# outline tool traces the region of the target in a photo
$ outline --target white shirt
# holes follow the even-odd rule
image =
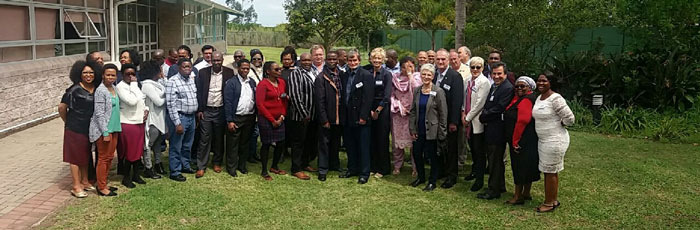
[[[322,72],[325,65],[325,61],[321,66],[317,66],[313,64],[312,63],[312,67],[310,73],[312,73],[313,74],[309,75],[313,77],[311,78],[315,80],[318,75]]]
[[[204,68],[209,67],[212,65],[208,62],[204,60],[205,61],[202,61],[196,64],[194,67],[195,68],[199,71]]]
[[[212,71],[209,86],[209,93],[207,102],[207,106],[214,107],[219,107],[223,106],[222,89],[223,74],[222,76],[223,67],[221,72],[216,73]]]
[[[168,64],[164,62],[161,66],[162,72],[163,74],[167,76],[168,72],[170,68],[170,64],[169,66]]]
[[[249,83],[250,79],[248,76],[245,80],[239,76],[238,76],[241,86],[241,90],[239,99],[236,112],[236,115],[249,115],[254,113],[254,109],[255,105],[253,98],[253,91]]]

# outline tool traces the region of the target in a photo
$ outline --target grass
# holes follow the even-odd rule
[[[533,185],[534,200],[522,206],[507,206],[502,203],[510,198],[513,187],[509,166],[506,177],[508,191],[501,199],[489,201],[477,199],[475,193],[468,191],[471,182],[459,181],[455,188],[426,193],[406,185],[412,180],[409,166],[404,166],[401,176],[387,176],[382,179],[372,179],[365,185],[356,185],[356,179],[340,179],[332,172],[326,182],[319,182],[314,175],[310,181],[301,181],[291,176],[275,176],[273,181],[265,181],[259,176],[260,164],[251,165],[249,174],[232,178],[225,173],[217,174],[210,169],[204,178],[196,179],[190,174],[186,183],[178,183],[168,179],[148,180],[148,185],[139,185],[134,189],[127,189],[120,185],[118,197],[104,198],[92,194],[86,199],[76,200],[49,219],[43,227],[50,229],[304,229],[461,229],[489,228],[538,229],[546,228],[577,229],[647,229],[696,228],[700,223],[700,164],[697,147],[689,145],[666,144],[636,139],[619,138],[571,131],[572,143],[566,157],[565,169],[560,175],[560,199],[562,206],[553,213],[539,214],[532,210],[543,200],[543,182],[539,181]],[[111,184],[116,185],[120,177],[113,175]],[[281,167],[289,170],[289,159]]]

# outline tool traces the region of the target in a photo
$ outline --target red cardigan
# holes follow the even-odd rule
[[[517,107],[518,111],[516,124],[515,125],[514,132],[512,138],[512,142],[515,147],[519,147],[519,142],[522,136],[522,134],[525,128],[530,122],[532,118],[532,111],[533,105],[530,100],[524,99],[519,103]],[[520,97],[515,95],[506,109],[507,111]]]
[[[280,98],[281,94],[286,93],[286,86],[285,81],[281,78],[277,78],[278,86],[276,87],[266,78],[260,82],[256,88],[256,104],[259,114],[269,121],[273,122],[278,119],[282,115],[286,116],[287,100],[286,98]]]

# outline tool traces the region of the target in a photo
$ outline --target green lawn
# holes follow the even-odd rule
[[[186,183],[175,182],[168,179],[148,180],[148,184],[129,190],[119,184],[119,196],[108,198],[99,197],[92,193],[88,198],[75,201],[44,222],[43,227],[53,229],[291,229],[474,229],[489,228],[538,229],[548,228],[575,229],[649,229],[694,228],[700,225],[700,161],[698,157],[699,148],[691,145],[665,144],[636,139],[612,138],[600,135],[572,132],[572,144],[566,156],[565,170],[561,173],[560,194],[561,207],[552,213],[538,214],[532,210],[543,200],[543,181],[533,184],[533,200],[523,206],[509,206],[502,203],[513,194],[507,193],[500,199],[489,201],[477,199],[475,193],[468,191],[471,182],[459,181],[455,188],[447,190],[439,188],[429,194],[406,185],[411,181],[409,166],[404,167],[402,175],[370,180],[366,185],[358,185],[355,179],[340,179],[332,172],[326,182],[320,182],[314,177],[309,181],[301,181],[291,176],[275,176],[273,181],[265,181],[259,176],[260,164],[250,165],[251,173],[233,179],[225,173],[217,174],[210,169],[204,178],[196,179],[190,174]],[[509,193],[513,190],[509,165],[506,174]],[[112,185],[118,185],[119,176],[110,177]],[[282,167],[287,170],[291,167],[288,159]]]

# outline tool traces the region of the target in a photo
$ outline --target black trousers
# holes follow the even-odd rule
[[[418,139],[413,142],[413,149],[412,149],[414,161],[416,165],[417,178],[425,182],[425,158],[430,159],[431,163],[431,171],[429,179],[429,183],[436,184],[440,171],[441,162],[438,157],[437,152],[437,140],[426,140],[425,136],[419,136]]]
[[[309,163],[315,159],[316,155],[318,155],[318,126],[317,122],[313,120],[309,122],[289,120],[286,128],[290,129],[290,135],[287,142],[291,145],[292,150],[292,163],[291,172],[294,173],[302,171],[305,167],[309,166]]]
[[[197,154],[197,165],[199,170],[205,170],[209,161],[210,156],[210,152],[214,152],[212,163],[220,166],[223,160],[224,148],[224,132],[226,128],[226,124],[224,118],[224,112],[223,107],[206,107],[206,111],[203,111],[204,116],[199,125],[198,130],[200,134],[200,138],[197,144],[199,145]]]
[[[348,174],[353,175],[357,175],[362,178],[368,178],[370,171],[370,143],[371,130],[368,125],[361,125],[359,126],[348,126],[344,127],[344,134],[343,138],[347,151],[348,163],[347,161]]]
[[[250,151],[249,150],[249,145],[251,141],[251,135],[255,119],[255,115],[242,115],[244,116],[237,115],[234,120],[234,123],[238,126],[234,132],[228,131],[227,129],[226,140],[226,165],[228,173],[235,173],[235,169],[242,170],[247,170],[246,165],[246,160]]]
[[[268,175],[268,170],[267,166],[268,160],[269,150],[271,146],[274,147],[273,157],[273,161],[271,167],[272,168],[279,170],[278,164],[280,160],[282,154],[286,147],[285,141],[282,141],[275,143],[274,146],[271,144],[262,144],[260,152],[261,163],[262,165],[261,175],[266,176],[264,175]]]
[[[505,183],[505,167],[504,160],[503,162],[506,146],[505,142],[504,144],[492,145],[490,144],[486,146],[488,159],[490,163],[489,168],[489,173],[488,188],[489,192],[494,193],[499,193],[506,192]]]
[[[391,158],[389,150],[389,135],[391,127],[391,122],[388,110],[384,110],[378,117],[378,119],[371,122],[371,133],[372,133],[370,146],[371,152],[371,163],[370,171],[376,173],[387,175],[391,173]]]
[[[487,157],[486,157],[484,133],[478,134],[474,134],[472,129],[468,142],[470,146],[473,161],[471,171],[471,175],[475,176],[477,180],[483,180],[484,174],[485,174],[486,162]]]
[[[451,180],[456,181],[458,174],[458,145],[459,145],[458,141],[459,132],[462,132],[461,124],[457,126],[457,131],[453,132],[448,132],[446,142],[446,148],[442,157],[445,176],[447,177],[447,180]]]
[[[342,135],[342,127],[338,125],[330,125],[330,128],[325,128],[319,125],[318,148],[318,160],[319,174],[327,174],[329,170],[339,170],[340,166],[339,155],[340,139]]]

